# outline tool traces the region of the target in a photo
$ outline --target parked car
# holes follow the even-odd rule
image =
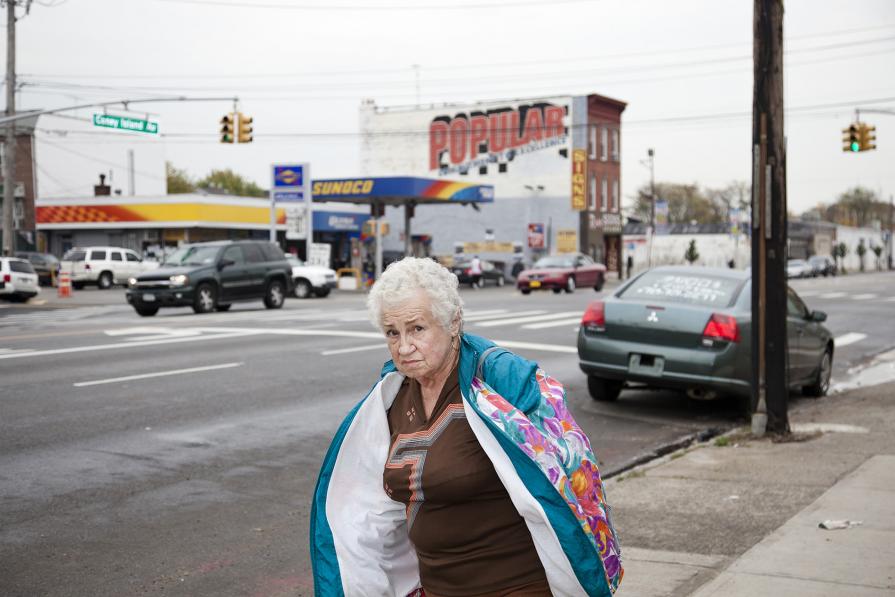
[[[40,290],[38,280],[38,276],[29,261],[21,258],[11,257],[0,257],[0,297],[6,298],[13,301],[25,301],[39,294]]]
[[[504,264],[501,262],[496,262],[480,259],[480,265],[482,274],[477,287],[483,288],[487,282],[493,282],[496,286],[501,287],[505,284]],[[471,258],[465,257],[460,258],[455,258],[451,270],[457,277],[460,284],[467,284],[473,286],[473,278],[470,272],[471,264]]]
[[[326,297],[337,284],[336,274],[334,270],[325,267],[308,265],[297,257],[291,254],[286,254],[286,258],[291,267],[292,277],[294,289],[293,294],[298,298],[309,298],[312,294],[318,297]]]
[[[140,316],[154,316],[162,306],[191,306],[196,313],[228,310],[233,302],[262,299],[266,308],[282,308],[287,293],[292,291],[292,268],[277,245],[263,241],[221,241],[184,245],[169,256],[159,269],[129,278],[126,298]]]
[[[527,295],[533,290],[553,290],[554,294],[564,290],[569,293],[573,292],[578,287],[593,287],[597,292],[601,290],[605,282],[606,268],[603,264],[596,263],[587,255],[577,253],[573,254],[543,257],[534,263],[532,268],[521,271],[517,278],[516,285],[523,295]]]
[[[95,285],[102,289],[109,289],[115,284],[126,284],[129,278],[154,269],[160,265],[156,262],[145,261],[134,251],[118,247],[110,247],[95,247],[73,248],[64,255],[60,267],[60,271],[70,273],[73,289],[81,289],[87,284]]]
[[[751,277],[746,273],[727,269],[668,266],[652,269],[631,280],[606,299],[591,302],[582,318],[578,338],[579,366],[587,376],[589,393],[596,400],[615,401],[626,384],[638,383],[653,387],[683,389],[693,398],[708,399],[727,393],[747,400],[750,394],[751,361]],[[792,289],[788,289],[787,331],[789,362],[789,386],[811,396],[823,396],[829,387],[834,349],[833,336],[823,324],[826,313],[810,310]]]
[[[826,277],[831,275],[836,276],[836,264],[832,257],[824,255],[814,255],[808,259],[808,263],[812,269],[813,275]]]
[[[807,261],[800,259],[792,259],[787,262],[786,270],[787,272],[787,278],[806,278],[814,276],[813,268],[809,265]]]
[[[15,256],[29,261],[37,274],[41,285],[52,286],[54,284],[59,272],[60,262],[56,256],[48,253],[25,251],[15,252]]]

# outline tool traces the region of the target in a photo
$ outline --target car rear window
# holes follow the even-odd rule
[[[271,243],[260,243],[259,246],[264,254],[267,261],[281,261],[286,258],[282,250],[278,246]]]
[[[82,250],[72,250],[64,255],[63,260],[76,262],[85,260],[86,252]]]
[[[9,261],[10,270],[14,272],[25,273],[35,273],[33,267],[29,262],[25,261],[13,260]]]
[[[618,298],[626,300],[648,300],[659,302],[718,307],[726,307],[733,303],[744,281],[739,279],[691,273],[652,272],[646,273],[635,280]]]

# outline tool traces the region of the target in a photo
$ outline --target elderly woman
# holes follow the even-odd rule
[[[392,359],[384,365],[379,380],[342,423],[324,460],[315,494],[311,519],[311,552],[316,595],[462,597],[611,595],[622,576],[619,549],[591,446],[565,406],[562,386],[531,363],[486,340],[463,332],[462,305],[456,276],[430,259],[406,258],[391,265],[371,289],[367,302],[372,320],[384,334]]]

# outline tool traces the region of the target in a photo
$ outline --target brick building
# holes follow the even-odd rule
[[[35,214],[35,198],[37,194],[37,184],[34,149],[34,118],[18,122],[16,127],[15,172],[15,182],[13,220],[15,233],[14,248],[18,250],[34,250],[36,241]],[[6,129],[4,125],[0,130],[0,138],[5,149],[5,135]],[[3,192],[0,190],[0,215],[2,212]],[[3,168],[0,166],[0,183],[5,184],[3,177]],[[0,239],[2,239],[2,226],[0,226]],[[6,159],[4,154],[0,159]]]

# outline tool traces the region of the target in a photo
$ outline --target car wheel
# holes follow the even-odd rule
[[[195,313],[199,314],[204,313],[208,313],[214,310],[217,304],[216,295],[216,289],[210,283],[202,283],[196,288],[194,300],[192,307]]]
[[[524,295],[529,295],[531,292],[531,290],[527,289],[521,289],[520,292]]]
[[[72,282],[72,288],[76,290],[80,290],[84,288],[84,283],[82,282]]]
[[[827,394],[829,389],[832,367],[832,351],[828,348],[825,352],[821,360],[814,382],[810,385],[803,387],[803,395],[811,397],[821,397]]]
[[[328,288],[324,288],[316,289],[314,292],[317,297],[322,298],[327,297],[330,293],[330,288],[326,287]]]
[[[497,278],[496,283],[497,287],[503,287],[505,284],[505,279],[503,275],[501,275]]]
[[[264,299],[263,301],[266,308],[271,309],[278,309],[282,307],[285,301],[285,289],[283,283],[279,280],[276,279],[269,282],[266,290]]]
[[[304,299],[309,297],[311,293],[311,286],[309,282],[305,280],[299,280],[295,282],[295,286],[294,293],[297,298]]]
[[[560,288],[553,288],[552,290],[554,294],[560,294],[562,291],[562,289]]]
[[[601,291],[604,285],[604,278],[602,274],[598,274],[597,280],[594,286],[594,290],[598,292]]]
[[[150,306],[134,306],[135,310],[139,315],[144,317],[155,316],[159,310],[159,306],[148,307]]]
[[[215,306],[215,310],[219,312],[224,312],[229,311],[232,306],[232,304],[218,304]]]
[[[99,288],[104,290],[111,288],[113,284],[113,280],[111,272],[102,272],[99,277],[97,283]]]
[[[609,402],[617,400],[623,385],[621,381],[610,380],[590,375],[588,378],[588,390],[591,397],[595,400]]]
[[[576,285],[574,277],[569,276],[567,279],[565,287],[565,291],[570,294],[574,292],[576,288]]]

